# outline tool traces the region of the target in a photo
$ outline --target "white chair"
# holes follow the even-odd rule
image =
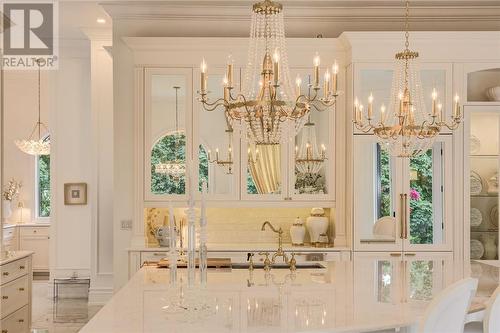
[[[377,220],[373,226],[373,231],[372,229],[373,234],[375,237],[384,238],[395,238],[395,218],[394,218],[390,216],[386,216]]]
[[[465,325],[464,333],[500,333],[500,287],[499,285],[491,296],[487,304],[484,315],[483,322],[472,322]]]
[[[478,280],[471,278],[466,278],[451,285],[438,294],[431,302],[428,306],[421,321],[418,326],[418,333],[463,333],[465,320],[472,298],[477,288]]]

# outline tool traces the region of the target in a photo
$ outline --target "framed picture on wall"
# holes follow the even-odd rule
[[[87,183],[64,183],[64,205],[87,205]]]

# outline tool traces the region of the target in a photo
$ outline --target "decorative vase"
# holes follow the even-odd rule
[[[484,253],[483,258],[487,260],[492,260],[496,259],[497,253],[497,247],[495,244],[495,239],[486,235],[482,235],[481,234],[480,239],[483,244],[484,248]]]
[[[298,216],[297,218],[293,224],[290,228],[290,235],[291,237],[292,245],[300,246],[304,244],[304,240],[306,232],[306,228],[305,228],[302,220]]]
[[[324,208],[313,208],[311,211],[311,216],[307,218],[307,222],[306,223],[308,231],[310,236],[310,240],[311,244],[315,244],[319,242],[319,238],[321,234],[326,234],[328,227],[328,219],[325,215]]]
[[[11,201],[5,200],[3,200],[2,205],[2,216],[4,219],[8,219],[10,218],[12,214]]]
[[[169,247],[170,245],[170,235],[169,226],[159,226],[156,231],[155,236],[158,242],[160,247]]]

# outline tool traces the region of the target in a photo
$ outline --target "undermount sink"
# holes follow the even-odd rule
[[[321,269],[325,268],[322,264],[318,263],[314,263],[310,262],[312,263],[297,263],[296,266],[297,269]],[[232,263],[231,268],[234,269],[248,269],[249,267],[249,263]],[[289,265],[284,263],[278,263],[272,265],[271,269],[289,269]],[[256,269],[262,269],[264,268],[264,264],[262,263],[254,263],[253,267]]]

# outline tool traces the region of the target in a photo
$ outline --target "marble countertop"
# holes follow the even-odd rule
[[[449,258],[430,257],[426,254],[404,261],[389,256],[369,254],[355,254],[352,261],[323,262],[324,269],[301,269],[292,275],[288,269],[273,269],[268,275],[262,270],[249,271],[245,269],[208,270],[207,286],[201,287],[199,282],[188,288],[186,270],[178,269],[177,278],[174,284],[169,270],[145,266],[110,300],[80,332],[87,333],[167,332],[172,333],[221,332],[358,332],[411,326],[417,323],[431,299],[448,285],[461,278],[450,275],[453,270]],[[471,310],[476,311],[482,309],[494,286],[498,286],[498,268],[479,263],[470,269],[480,276],[480,285]],[[410,274],[404,274],[401,265],[406,265]],[[411,276],[427,275],[414,281]],[[490,281],[481,282],[483,276]]]
[[[207,248],[209,252],[272,252],[276,251],[278,244],[276,243],[218,243],[208,243]],[[283,246],[283,250],[287,252],[293,252],[297,253],[304,252],[331,252],[350,251],[349,247],[313,247],[307,244],[304,246],[295,246],[289,243],[285,243]],[[159,252],[168,251],[168,248],[156,247],[132,247],[127,250],[131,252],[141,251],[146,252]]]
[[[41,223],[28,222],[24,223],[7,223],[3,224],[3,228],[18,227],[50,227],[50,223]]]
[[[0,260],[0,265],[4,265],[14,261],[28,256],[33,254],[35,252],[31,251],[15,251],[11,252],[8,252],[7,257]]]

